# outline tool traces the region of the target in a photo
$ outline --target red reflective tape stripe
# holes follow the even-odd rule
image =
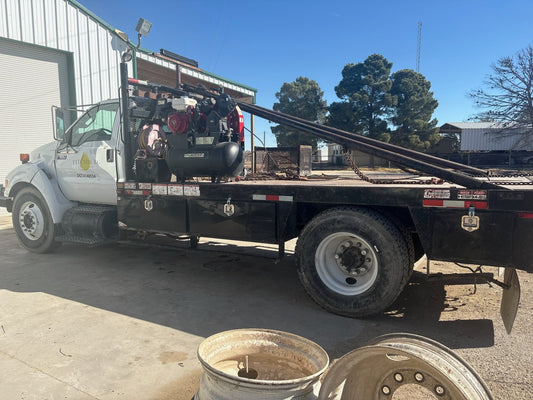
[[[147,85],[148,85],[148,81],[144,80],[141,80],[132,78],[128,78],[128,82],[131,84]]]
[[[423,206],[434,207],[443,207],[443,200],[433,199],[427,199],[423,200]]]
[[[519,212],[521,213],[518,213],[519,218],[528,219],[533,219],[533,213],[523,212]]]
[[[476,202],[470,201],[465,201],[465,208],[469,208],[472,204],[476,209],[487,209],[487,202],[483,202],[475,201]]]
[[[266,201],[287,202],[292,202],[294,201],[293,196],[285,195],[272,195],[256,194],[252,194],[252,199],[256,201]]]
[[[473,205],[476,209],[487,209],[488,207],[487,202],[473,201],[450,200],[432,199],[423,199],[423,207],[431,207],[454,208],[459,208],[461,209],[468,208]]]

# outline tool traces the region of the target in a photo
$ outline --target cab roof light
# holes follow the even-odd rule
[[[20,156],[20,160],[22,163],[23,164],[28,163],[30,159],[30,155],[27,153],[21,153]]]

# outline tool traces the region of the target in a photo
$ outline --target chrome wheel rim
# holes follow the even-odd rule
[[[42,236],[44,232],[44,216],[42,211],[36,203],[32,201],[27,201],[23,203],[19,213],[19,226],[24,236],[28,239],[34,241],[39,240]]]

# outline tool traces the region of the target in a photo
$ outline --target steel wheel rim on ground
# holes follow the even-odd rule
[[[469,365],[444,345],[421,336],[406,334],[392,334],[377,338],[369,345],[355,350],[341,358],[331,366],[324,379],[318,400],[335,400],[347,398],[358,400],[402,400],[394,396],[395,392],[404,385],[414,385],[426,389],[435,399],[458,400],[492,400],[493,398],[485,383]]]
[[[266,329],[238,329],[218,333],[207,338],[198,347],[198,358],[204,370],[201,379],[199,388],[194,398],[196,400],[286,400],[291,399],[308,400],[317,399],[315,390],[320,377],[329,365],[329,358],[325,350],[315,343],[303,337],[286,332]],[[248,370],[248,354],[250,363],[250,371],[256,371],[255,378],[240,374],[244,369],[244,365]]]
[[[34,241],[39,240],[42,236],[44,232],[44,216],[42,211],[36,203],[32,201],[25,201],[20,210],[18,218],[20,228],[25,237],[30,240]]]
[[[316,250],[315,257],[316,270],[323,283],[331,290],[342,295],[353,296],[363,293],[373,286],[378,276],[378,263],[376,251],[367,241],[356,235],[348,232],[338,232],[329,235],[321,241]],[[339,257],[339,253],[350,251],[351,247],[355,253],[359,252],[359,256],[365,258],[364,262],[357,261],[357,268],[352,265],[352,269],[358,269],[352,273],[349,272],[347,267],[342,265],[342,256]],[[347,242],[351,245],[346,246]]]

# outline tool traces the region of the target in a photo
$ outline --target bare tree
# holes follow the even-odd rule
[[[504,127],[521,126],[530,131],[533,127],[533,47],[530,45],[524,49],[520,50],[514,57],[504,57],[500,59],[492,67],[492,72],[484,83],[486,89],[474,90],[468,94],[483,111],[477,114],[475,118],[483,121],[500,122]]]

